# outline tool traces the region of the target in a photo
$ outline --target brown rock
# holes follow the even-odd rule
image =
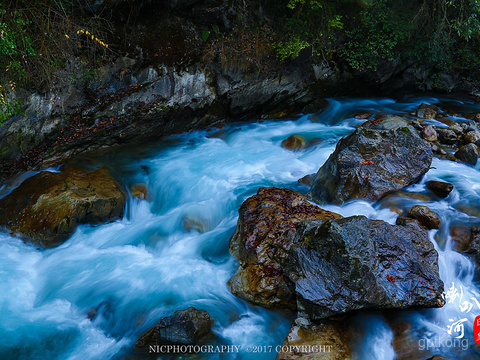
[[[288,150],[300,150],[304,148],[306,144],[306,141],[304,137],[300,135],[295,134],[290,136],[286,139],[282,141],[281,146]]]
[[[341,360],[350,358],[350,349],[348,344],[348,340],[345,335],[347,332],[343,324],[335,321],[326,321],[306,328],[304,328],[294,323],[282,345],[282,351],[279,352],[276,359],[281,360]],[[325,352],[320,350],[325,348]]]
[[[480,227],[476,227],[462,226],[456,225],[451,228],[450,233],[452,239],[455,243],[455,249],[460,252],[477,256],[479,258],[476,260],[480,260]]]
[[[434,142],[438,140],[437,132],[434,127],[433,125],[428,125],[424,127],[422,131],[422,137],[427,141]]]
[[[366,119],[370,118],[373,114],[369,112],[367,112],[363,113],[355,114],[354,117],[356,119]]]
[[[476,131],[470,131],[463,135],[463,143],[465,144],[474,143],[478,143],[480,140],[480,132]]]
[[[416,111],[416,116],[417,116],[424,119],[434,119],[436,116],[439,110],[437,106],[424,103],[422,103]]]
[[[441,226],[441,221],[437,214],[432,211],[426,206],[420,205],[416,205],[409,211],[408,216],[412,218],[417,219],[421,223],[428,229],[437,229]]]
[[[322,220],[340,218],[340,215],[324,210],[309,203],[304,196],[292,190],[275,188],[260,188],[257,194],[247,199],[242,205],[239,211],[239,218],[236,230],[230,241],[230,253],[240,261],[240,267],[229,282],[229,286],[234,294],[253,303],[269,308],[296,308],[296,302],[293,294],[285,283],[283,270],[287,257],[287,252],[291,245],[296,233],[297,224],[305,220]]]
[[[31,240],[34,244],[45,247],[56,247],[72,235],[78,224],[96,224],[122,217],[125,205],[125,196],[105,168],[93,172],[89,173],[80,170],[68,169],[62,173],[42,172],[26,180],[8,195],[0,200],[0,206],[3,210],[0,214],[0,224],[9,229],[13,234],[17,234],[27,240]]]

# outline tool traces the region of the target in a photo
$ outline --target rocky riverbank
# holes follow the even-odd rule
[[[257,28],[272,21],[262,10],[260,2],[243,3],[224,1],[214,2],[208,1],[180,2],[164,5],[139,2],[133,12],[144,11],[148,16],[139,17],[125,29],[118,29],[129,34],[121,38],[116,37],[117,44],[107,62],[89,68],[79,57],[70,57],[66,67],[55,69],[47,86],[17,88],[14,97],[23,103],[15,115],[6,120],[0,130],[0,178],[6,179],[26,170],[41,168],[53,163],[59,163],[76,154],[99,148],[159,139],[166,135],[217,126],[225,122],[258,118],[276,118],[286,115],[320,110],[321,99],[329,96],[360,93],[387,94],[399,89],[436,89],[429,81],[430,71],[395,62],[383,62],[375,69],[353,70],[337,59],[333,61],[315,55],[307,49],[301,52],[297,58],[283,61],[262,53],[258,37],[251,38],[240,32],[238,28]],[[125,2],[87,2],[82,10],[94,17],[103,11],[112,11],[121,18],[125,11]],[[446,73],[438,86],[473,94],[477,93],[473,81]],[[206,42],[205,37],[219,27],[226,33],[234,34],[218,42]],[[472,161],[473,146],[467,145],[456,154],[466,161]],[[123,43],[135,41],[135,45],[119,46]],[[451,133],[440,134],[440,139],[446,139]],[[247,51],[250,47],[259,49],[253,54]],[[265,34],[265,42],[274,41]],[[245,54],[236,50],[238,46],[244,49]]]

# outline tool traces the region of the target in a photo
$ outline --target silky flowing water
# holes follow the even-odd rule
[[[239,264],[228,252],[229,237],[234,233],[240,204],[264,186],[288,187],[303,193],[308,190],[296,180],[317,171],[333,151],[337,142],[365,120],[354,119],[353,115],[361,112],[405,114],[415,110],[422,102],[435,103],[440,99],[431,97],[407,97],[397,101],[390,99],[330,99],[328,108],[322,112],[293,119],[228,125],[224,128],[178,135],[153,144],[116,151],[107,151],[79,160],[80,165],[91,167],[106,166],[126,188],[138,183],[148,184],[147,200],[129,197],[124,219],[98,226],[80,226],[69,240],[57,248],[41,250],[5,233],[0,233],[0,359],[117,359],[140,358],[131,351],[136,338],[163,317],[191,306],[208,311],[213,320],[214,337],[208,340],[209,344],[242,346],[239,353],[222,354],[198,354],[199,358],[275,359],[276,353],[246,353],[247,346],[280,346],[295,316],[289,312],[272,311],[251,305],[233,296],[226,285]],[[392,197],[374,204],[364,201],[353,201],[341,206],[327,205],[323,207],[346,216],[361,214],[394,224],[397,216],[387,205],[394,203],[396,207],[409,208],[417,204],[427,205],[442,218],[442,231],[430,230],[430,238],[438,250],[440,271],[448,294],[446,307],[439,309],[417,309],[400,312],[397,316],[404,317],[415,336],[414,350],[430,347],[430,354],[449,355],[453,358],[477,358],[473,335],[473,320],[480,311],[480,288],[474,281],[474,265],[468,258],[454,251],[448,228],[453,223],[478,225],[478,219],[458,210],[460,204],[480,209],[480,168],[434,158],[432,168],[420,182],[406,189],[410,193],[427,193],[424,183],[429,180],[444,180],[454,184],[455,188],[448,198],[438,201],[420,200],[405,196]],[[354,359],[390,360],[396,356],[392,343],[394,335],[384,314],[377,312],[357,314],[351,321],[356,330],[351,343]],[[300,134],[313,143],[306,150],[292,152],[281,148],[281,141],[293,134]],[[467,113],[480,112],[480,106],[464,101],[448,99],[448,104]],[[447,127],[436,120],[426,120],[436,126]],[[466,118],[456,117],[454,121],[463,122]]]

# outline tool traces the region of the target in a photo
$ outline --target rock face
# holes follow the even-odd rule
[[[334,152],[316,174],[312,187],[307,196],[319,203],[328,203],[341,204],[347,201],[360,198],[372,201],[376,201],[389,192],[403,188],[417,181],[429,170],[433,155],[432,150],[425,140],[421,139],[411,127],[407,126],[405,120],[398,117],[388,117],[384,119],[376,119],[368,121],[363,127],[339,141]]]
[[[428,190],[429,190],[439,197],[444,198],[446,198],[454,188],[453,184],[446,182],[438,181],[430,180],[432,181],[427,181],[425,184]]]
[[[441,222],[439,216],[426,206],[420,205],[416,205],[409,211],[408,216],[412,218],[416,219],[421,223],[428,229],[436,229],[440,228]]]
[[[185,310],[181,310],[168,317],[161,319],[157,325],[143,334],[136,342],[135,346],[140,348],[151,345],[168,344],[188,344],[197,345],[198,341],[210,333],[211,329],[210,315],[205,311],[201,311],[191,307]]]
[[[340,215],[324,210],[311,204],[300,194],[289,189],[267,188],[260,188],[257,194],[247,199],[240,208],[237,228],[230,241],[230,253],[239,260],[240,266],[235,274],[229,282],[229,286],[234,294],[253,303],[269,308],[296,308],[296,303],[294,295],[284,279],[283,269],[287,260],[287,252],[295,237],[298,223],[305,220],[323,220],[339,218]]]
[[[316,359],[323,360],[335,360],[348,359],[350,356],[350,349],[348,344],[348,340],[344,334],[348,331],[341,323],[333,321],[327,321],[305,328],[294,323],[291,328],[285,340],[282,345],[282,351],[278,353],[276,360],[294,360],[307,359],[312,360]],[[311,351],[313,349],[318,351]]]
[[[325,221],[306,221],[300,225],[295,243],[290,249],[289,263],[286,276],[294,283],[299,310],[305,313],[312,319],[321,319],[332,315],[360,309],[377,308],[405,308],[413,306],[440,307],[445,303],[442,299],[443,283],[439,276],[437,260],[438,256],[425,230],[420,227],[411,227],[395,226],[379,220],[370,220],[361,215],[347,218]]]
[[[60,244],[73,234],[78,224],[88,223],[96,224],[122,217],[125,206],[125,196],[105,168],[89,173],[73,169],[69,169],[62,173],[42,172],[26,180],[8,195],[0,200],[0,208],[4,211],[0,212],[0,224],[8,229],[12,233],[43,247],[53,247]]]

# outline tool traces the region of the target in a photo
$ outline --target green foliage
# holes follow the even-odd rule
[[[409,23],[407,17],[403,15],[401,11],[397,11],[388,0],[378,0],[373,2],[366,8],[354,19],[355,27],[351,30],[346,31],[347,41],[343,43],[339,50],[339,55],[346,59],[350,66],[357,70],[370,69],[376,70],[381,60],[393,61],[397,57],[396,49],[399,44],[402,44],[407,37],[410,29],[408,27]]]
[[[2,87],[0,84],[0,126],[3,126],[4,121],[15,115],[17,115],[20,111],[21,103],[21,99],[15,98],[15,84],[11,81],[8,87]]]
[[[280,42],[274,45],[276,52],[277,57],[282,61],[288,58],[298,58],[300,51],[310,46],[309,42],[306,41],[297,36],[297,37],[291,39],[284,42]]]
[[[460,1],[456,0],[449,0],[445,2],[449,8],[450,12],[454,14],[453,18],[450,21],[451,26],[457,33],[459,37],[467,41],[474,39],[478,39],[480,35],[480,0],[464,0]]]
[[[30,21],[26,19],[22,11],[18,10],[8,12],[3,3],[0,3],[0,72],[8,72],[11,77],[21,81],[26,75],[25,66],[26,58],[36,56],[36,52],[32,38],[27,31]]]

